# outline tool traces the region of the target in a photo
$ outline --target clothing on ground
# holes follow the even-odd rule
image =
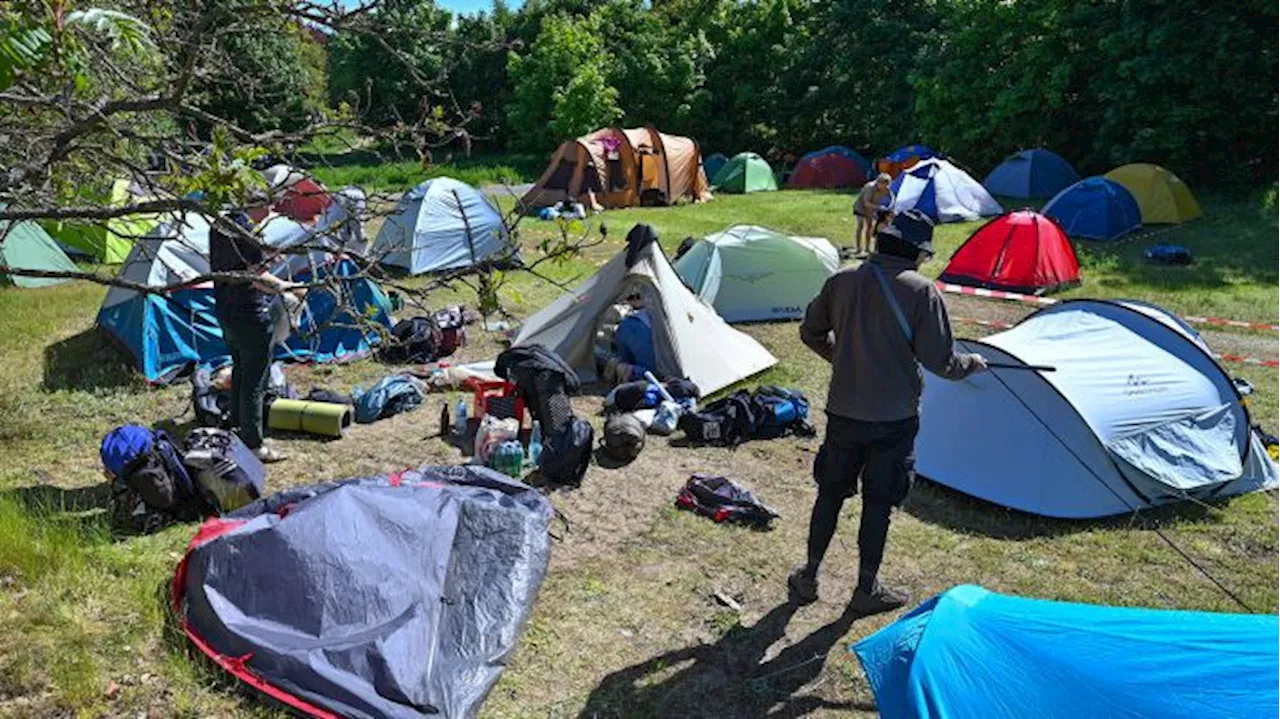
[[[947,379],[961,379],[976,370],[973,358],[956,352],[946,307],[934,284],[916,271],[915,263],[896,256],[877,254],[858,268],[842,271],[830,278],[809,306],[800,329],[801,341],[833,365],[826,410],[841,417],[872,422],[889,422],[917,416],[923,380],[920,366]],[[914,336],[908,342],[880,285],[868,265],[876,263],[888,281]]]
[[[210,229],[209,240],[209,260],[211,272],[258,273],[266,259],[260,244],[239,234],[233,235],[225,233],[216,222]],[[248,282],[232,282],[215,280],[213,284],[218,317],[244,317],[264,322],[268,320],[271,297]],[[226,218],[252,233],[253,225],[248,216],[241,212],[230,215]]]
[[[414,409],[420,405],[426,396],[425,386],[418,380],[410,376],[397,374],[385,377],[367,391],[358,387],[352,390],[356,423],[369,423]]]

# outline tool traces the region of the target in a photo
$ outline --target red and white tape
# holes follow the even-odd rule
[[[1044,306],[1060,303],[1058,299],[990,289],[978,288],[940,282],[935,282],[937,288],[943,292]],[[1210,317],[1189,316],[1182,318],[1186,323],[1257,330],[1280,331],[1280,325],[1250,322]]]
[[[1229,354],[1213,354],[1214,359],[1225,362],[1239,363],[1276,368],[1280,368],[1280,360],[1268,360]],[[953,321],[998,329],[1011,329],[1014,325],[1006,322],[966,317],[951,317]]]

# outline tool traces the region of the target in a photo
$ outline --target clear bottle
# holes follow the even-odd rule
[[[455,422],[454,432],[460,436],[465,436],[467,432],[468,416],[465,400],[460,398],[456,405],[454,418]]]
[[[528,447],[528,454],[531,466],[538,466],[543,447],[543,439],[540,424],[537,420],[533,420]]]

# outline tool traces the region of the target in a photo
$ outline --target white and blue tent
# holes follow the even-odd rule
[[[1003,209],[985,188],[967,173],[945,159],[935,157],[920,161],[894,179],[890,189],[889,207],[897,214],[913,208],[927,215],[936,223],[974,221],[984,217],[1003,214]]]
[[[164,384],[194,366],[217,367],[231,360],[215,315],[212,283],[198,281],[209,274],[209,222],[197,213],[168,218],[136,243],[118,274],[119,279],[165,291],[145,292],[114,285],[106,295],[96,323],[124,348],[148,382]],[[390,309],[386,296],[376,284],[359,274],[357,264],[322,248],[338,249],[341,238],[329,237],[323,224],[311,228],[275,214],[262,224],[263,243],[281,250],[307,243],[307,248],[282,255],[272,268],[273,274],[298,282],[335,276],[347,279],[308,291],[300,328],[275,350],[278,359],[322,362],[341,361],[366,356],[379,335],[377,326],[390,327]]]
[[[508,233],[498,210],[475,188],[452,178],[442,177],[423,182],[405,194],[378,233],[371,250],[371,258],[384,265],[397,267],[414,274],[466,268],[489,259],[502,259],[510,249]]]
[[[958,341],[962,351],[977,352],[994,362],[1055,367],[1055,371],[995,369],[954,383],[926,373],[916,467],[920,475],[965,493],[1011,508],[1051,517],[1088,518],[1121,514],[1181,500],[1223,497],[1278,486],[1280,474],[1251,427],[1249,416],[1234,385],[1193,330],[1172,315],[1152,305],[1127,301],[1071,300],[1040,310],[1009,330],[978,341]]]

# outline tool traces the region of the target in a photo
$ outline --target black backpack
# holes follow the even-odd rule
[[[749,392],[741,390],[707,405],[699,411],[683,413],[678,421],[678,426],[685,434],[689,441],[695,444],[708,444],[733,447],[752,438],[755,434],[756,418],[756,411]]]
[[[539,459],[539,468],[543,477],[551,483],[562,485],[579,486],[589,465],[594,444],[594,430],[589,422],[575,416],[557,431],[550,435],[544,446]]]
[[[201,494],[208,505],[220,513],[233,511],[261,497],[265,486],[266,471],[264,465],[240,438],[228,431],[217,428],[196,428],[191,431],[184,444],[184,462],[193,476]]]
[[[759,501],[751,492],[725,477],[700,474],[694,474],[686,483],[676,498],[676,506],[710,518],[717,523],[728,521],[739,523],[761,529],[767,528],[772,520],[781,516],[776,511]]]
[[[112,478],[111,512],[116,525],[141,533],[153,532],[175,521],[187,521],[197,519],[207,511],[207,506],[196,489],[169,435],[163,431],[130,424],[115,428],[105,436],[100,447],[100,456],[104,466]]]
[[[815,430],[808,422],[809,403],[806,396],[798,391],[775,386],[761,386],[751,395],[751,399],[755,420],[754,439],[771,439],[790,435],[811,436],[815,435]]]
[[[400,320],[391,329],[391,340],[379,355],[384,362],[395,364],[409,364],[430,362],[435,360],[443,339],[439,324],[432,318],[419,316]]]

